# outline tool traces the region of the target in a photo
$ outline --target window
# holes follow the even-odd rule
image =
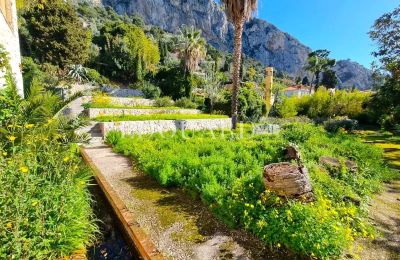
[[[0,10],[4,17],[10,28],[13,29],[12,16],[12,7],[11,0],[0,0]]]

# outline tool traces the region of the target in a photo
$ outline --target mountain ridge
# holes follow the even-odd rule
[[[220,5],[213,0],[148,0],[144,1],[140,0],[102,0],[102,5],[112,7],[117,13],[132,15],[137,14],[142,16],[146,24],[158,26],[169,32],[176,33],[182,25],[192,25],[202,30],[203,35],[210,44],[219,49],[225,51],[232,51],[233,47],[233,27],[228,21],[225,14]],[[259,61],[266,66],[274,66],[277,70],[284,71],[294,77],[303,76],[307,74],[304,70],[311,49],[287,32],[283,32],[276,26],[264,20],[257,18],[252,18],[245,26],[243,37],[243,51],[246,55]],[[372,83],[372,72],[363,66],[353,61],[347,60],[340,60],[335,68],[341,83],[341,87],[349,87],[354,85],[360,89],[367,89],[371,87]]]

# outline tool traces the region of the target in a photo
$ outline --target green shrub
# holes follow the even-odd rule
[[[107,135],[105,141],[106,143],[111,145],[115,145],[119,142],[122,137],[122,132],[120,131],[110,131]]]
[[[266,114],[266,106],[264,101],[260,95],[254,90],[256,89],[246,86],[242,86],[239,91],[238,102],[239,120],[245,122],[255,122],[259,121],[262,116]],[[231,91],[224,91],[221,98],[214,104],[214,111],[223,111],[224,114],[231,115],[231,98],[232,96]],[[209,108],[206,110],[209,111]]]
[[[278,117],[285,118],[295,117],[298,113],[297,108],[298,110],[297,103],[298,99],[292,98],[283,98],[281,99],[276,101],[274,105],[273,111],[275,111]]]
[[[175,105],[178,107],[190,109],[194,109],[198,107],[197,106],[196,103],[195,103],[188,98],[184,97],[182,98],[181,98],[176,101],[175,100]]]
[[[50,118],[54,112],[55,105],[53,96],[38,88],[31,90],[27,99],[23,100],[18,97],[15,91],[15,87],[11,84],[5,89],[0,91],[1,106],[0,113],[0,165],[0,258],[25,259],[58,259],[72,255],[76,251],[84,251],[94,239],[96,228],[91,207],[91,198],[87,188],[90,184],[92,174],[83,164],[79,155],[79,147],[70,142],[76,140],[73,131],[68,130],[72,124],[60,122]]]
[[[154,85],[149,82],[146,81],[142,83],[142,86],[138,89],[142,90],[143,93],[145,98],[152,99],[159,98],[161,94],[161,92],[160,88]]]
[[[342,129],[349,132],[353,132],[357,127],[358,126],[358,122],[359,121],[350,119],[344,118],[342,119],[330,119],[324,122],[324,128],[329,132],[336,132]]]
[[[174,102],[170,97],[166,96],[164,97],[163,97],[155,99],[155,106],[158,107],[170,107],[174,106]]]
[[[220,115],[198,114],[149,114],[147,115],[131,115],[109,116],[99,116],[94,119],[97,121],[103,122],[126,121],[136,121],[157,120],[174,120],[197,119],[210,119],[229,118],[225,115]]]
[[[300,97],[295,97],[285,98],[277,103],[275,106],[277,115],[284,118],[299,115],[305,115],[312,119],[321,118],[332,118],[338,116],[346,116],[350,118],[356,118],[365,113],[365,106],[370,99],[370,94],[361,92],[359,91],[349,92],[345,90],[336,90],[334,94],[323,88],[319,88],[317,92],[312,95],[308,95]]]
[[[241,132],[218,132],[200,131],[196,132],[186,131],[185,135],[161,134],[123,137],[114,147],[115,151],[128,155],[135,159],[142,170],[156,179],[164,186],[177,186],[196,192],[218,217],[232,227],[241,227],[252,232],[268,244],[278,246],[283,245],[293,251],[317,258],[336,258],[351,245],[356,236],[373,236],[373,229],[369,226],[363,210],[366,204],[368,196],[379,189],[381,181],[388,179],[393,173],[382,161],[382,151],[352,136],[342,133],[328,134],[322,128],[307,124],[291,124],[283,127],[279,135],[251,135],[251,129],[245,132],[241,139]],[[299,147],[305,164],[309,170],[316,198],[315,202],[308,204],[293,201],[285,202],[271,192],[265,190],[262,180],[263,165],[283,161],[282,148],[289,143],[296,143]],[[318,164],[319,156],[333,156],[343,160],[348,158],[357,162],[359,169],[356,175],[345,172],[336,178],[321,170]],[[360,199],[362,204],[359,208],[355,203],[342,201],[344,196]]]
[[[1,149],[0,164],[2,171],[0,175],[0,206],[2,210],[0,221],[3,230],[0,234],[0,257],[13,257],[17,259],[26,259],[30,258],[49,259],[67,256],[78,250],[84,250],[94,238],[93,236],[95,229],[90,202],[90,195],[86,187],[90,184],[91,173],[81,162],[79,155],[72,150],[72,146],[60,144],[60,139],[48,133],[50,125],[45,128],[40,128],[29,131],[25,130],[14,136],[17,138],[8,150]],[[3,139],[3,144],[7,141]]]
[[[109,84],[110,81],[105,77],[100,74],[97,70],[89,68],[87,68],[86,71],[86,76],[89,81],[93,83],[101,84],[101,85],[105,84]]]

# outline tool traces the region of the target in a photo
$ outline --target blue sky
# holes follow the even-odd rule
[[[327,49],[331,51],[331,57],[338,59],[345,59],[349,58],[362,64],[368,68],[373,60],[371,53],[375,48],[373,42],[371,42],[367,34],[376,19],[386,12],[391,11],[400,4],[400,0],[259,0],[259,8],[257,16],[270,22],[282,30],[292,35],[303,43],[313,49]]]

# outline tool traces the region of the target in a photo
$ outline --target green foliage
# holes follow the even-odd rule
[[[91,200],[87,187],[90,181],[91,173],[82,163],[78,153],[79,147],[70,143],[71,140],[77,141],[72,131],[65,131],[72,124],[68,122],[64,124],[56,120],[50,119],[60,105],[59,99],[46,91],[40,86],[32,84],[28,97],[23,101],[17,94],[12,78],[7,80],[7,88],[0,90],[0,167],[0,258],[29,259],[58,259],[71,255],[78,250],[84,250],[94,238],[93,234],[96,230],[90,205]]]
[[[277,100],[274,105],[273,110],[274,111],[276,111],[277,116],[283,118],[288,118],[296,116],[298,113],[298,99],[296,98],[289,98],[285,97]]]
[[[22,15],[25,27],[21,36],[22,40],[26,45],[25,54],[34,57],[42,63],[47,62],[64,68],[68,65],[75,64],[83,64],[88,60],[88,56],[91,39],[91,35],[89,31],[83,28],[82,23],[72,5],[68,2],[57,0],[50,0],[42,4],[39,3],[35,6],[26,10]]]
[[[47,89],[53,87],[60,81],[54,68],[54,67],[49,64],[43,64],[42,66],[38,64],[30,57],[23,57],[22,59],[23,75],[24,95],[27,96],[29,95],[29,90],[32,84],[40,85]]]
[[[345,118],[341,119],[339,118],[337,119],[330,119],[324,122],[324,128],[329,132],[337,132],[342,129],[343,130],[350,132],[352,132],[356,129],[358,125],[358,121],[356,120],[349,119]]]
[[[270,245],[278,246],[283,245],[293,251],[317,258],[335,258],[351,245],[356,236],[372,236],[373,232],[363,211],[368,196],[379,189],[381,181],[387,180],[392,173],[378,158],[382,158],[382,151],[361,141],[355,137],[340,133],[332,135],[325,132],[322,128],[304,124],[292,124],[284,127],[279,135],[251,135],[251,131],[245,131],[243,136],[238,132],[185,131],[182,135],[173,133],[123,137],[114,147],[115,151],[131,156],[142,170],[156,179],[164,186],[178,186],[197,193],[218,217],[232,227],[240,227],[250,231]],[[265,189],[262,180],[263,165],[283,161],[282,147],[292,142],[298,145],[310,174],[316,198],[315,202],[308,204],[292,201],[285,202],[271,192]],[[333,156],[342,160],[348,158],[356,161],[360,170],[355,175],[345,172],[337,177],[332,177],[318,166],[319,156]],[[362,203],[361,208],[349,201],[343,201],[344,196],[360,199]]]
[[[108,144],[113,146],[115,145],[121,140],[122,136],[123,136],[121,131],[110,131],[107,135],[105,141]]]
[[[161,92],[160,88],[147,81],[145,81],[139,84],[141,85],[139,89],[142,90],[143,93],[145,98],[152,99],[159,98],[161,94]]]
[[[295,97],[286,98],[276,103],[277,114],[282,117],[289,117],[297,115],[305,115],[311,118],[332,118],[338,116],[346,116],[350,118],[356,118],[362,115],[365,111],[365,105],[370,99],[371,95],[368,93],[364,93],[359,91],[349,92],[342,90],[336,90],[333,94],[328,90],[321,88],[315,93],[316,94],[303,96],[299,98]]]
[[[181,98],[175,101],[175,105],[178,107],[190,109],[194,109],[197,108],[197,104],[195,103],[191,100],[188,98],[185,97]]]
[[[144,76],[148,73],[155,73],[160,59],[160,56],[157,44],[147,37],[144,30],[132,24],[117,20],[119,21],[107,22],[100,31],[100,35],[94,39],[94,42],[101,48],[99,58],[100,70],[103,74],[114,78],[114,79],[126,81],[142,81]]]
[[[251,85],[244,85],[239,90],[238,102],[239,120],[246,122],[255,122],[259,121],[262,116],[266,113],[266,108],[264,100],[262,98]],[[222,94],[222,98],[216,102],[214,106],[214,110],[218,111],[222,111],[226,114],[230,114],[231,102],[231,95],[232,95],[231,91],[224,91]]]
[[[331,69],[324,71],[322,74],[323,77],[321,83],[324,87],[332,89],[336,88],[336,85],[337,87],[339,81],[335,71],[334,71]]]
[[[201,36],[202,32],[194,27],[184,26],[181,30],[178,39],[178,43],[179,55],[185,72],[192,73],[197,69],[199,61],[206,56],[206,50],[205,46],[207,41]]]
[[[174,105],[174,101],[169,97],[167,96],[163,96],[165,97],[162,97],[155,99],[155,106],[158,107],[170,107]]]
[[[136,121],[157,120],[174,120],[197,119],[213,119],[228,118],[227,116],[223,115],[219,115],[199,114],[150,114],[146,115],[132,115],[110,116],[99,116],[95,118],[96,121],[103,122],[129,121]]]
[[[89,68],[86,68],[86,77],[88,81],[94,83],[102,85],[105,84],[109,84],[110,81],[105,77],[98,72],[97,70]]]
[[[334,59],[330,59],[329,57],[330,51],[326,50],[318,50],[311,52],[308,57],[308,64],[306,68],[309,71],[314,74],[315,80],[315,87],[316,91],[319,87],[320,85],[320,74],[323,72],[329,71],[336,64],[336,60]]]
[[[155,75],[155,79],[157,84],[161,90],[163,95],[170,96],[174,99],[178,99],[182,97],[188,97],[191,93],[192,87],[191,76],[184,72],[182,68],[178,66],[174,66],[170,68],[168,67],[161,68],[159,72]]]

